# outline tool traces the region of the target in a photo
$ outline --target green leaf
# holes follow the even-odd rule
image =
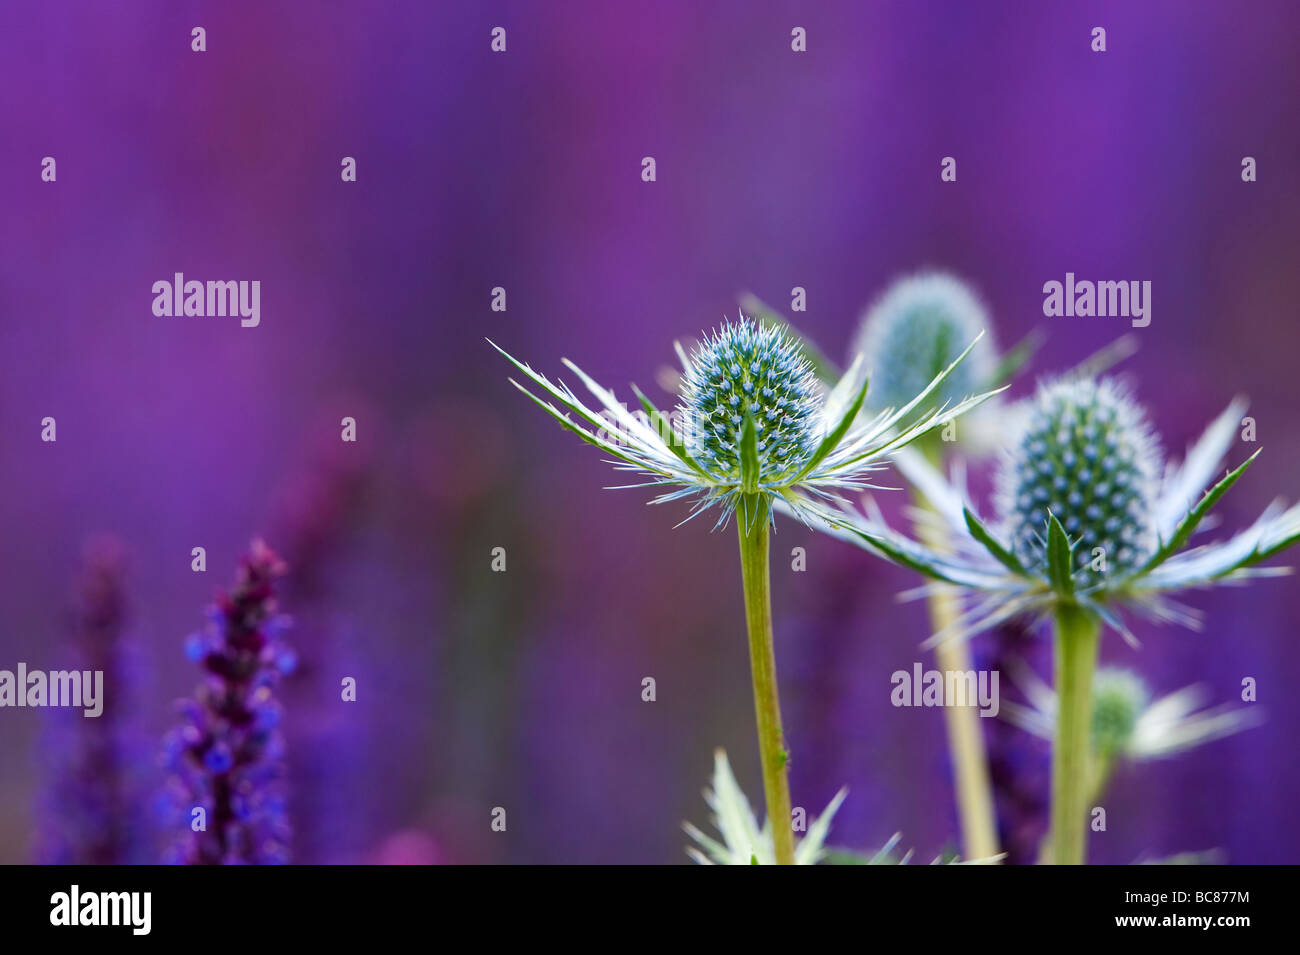
[[[755,494],[759,491],[760,465],[758,454],[756,430],[752,410],[747,408],[743,424],[740,444],[741,486],[742,493]]]
[[[1281,538],[1262,549],[1256,551],[1242,566],[1252,566],[1296,544],[1300,539],[1300,531],[1296,531]]]
[[[644,393],[633,383],[631,387],[649,418],[651,426],[664,442],[671,452],[686,464],[698,472],[703,473],[702,469],[687,451],[684,444],[674,430],[669,419],[663,415]]]
[[[562,427],[578,436],[584,441],[626,463],[631,464],[644,471],[667,477],[671,475],[661,467],[640,454],[629,453],[613,443],[597,437],[602,432],[607,433],[611,423],[603,420],[565,388],[556,385],[524,363],[515,358],[489,339],[488,343],[508,360],[532,382],[591,427],[590,431],[571,419],[551,403],[540,398],[513,378],[508,379],[512,385],[557,421]]]
[[[973,537],[996,559],[1008,569],[1019,576],[1026,577],[1030,576],[1027,570],[1015,555],[1000,544],[989,532],[969,508],[962,508],[967,527]]]
[[[986,386],[992,388],[1007,384],[1028,362],[1042,344],[1045,337],[1041,329],[1035,329],[1023,338],[1010,350],[1002,356]]]
[[[938,391],[946,380],[967,357],[984,336],[986,331],[981,330],[970,343],[950,364],[931,380],[930,384],[905,407],[900,415],[899,420],[908,412],[920,406],[926,398]]]
[[[1053,589],[1056,593],[1066,596],[1073,595],[1074,585],[1072,574],[1072,548],[1065,532],[1055,515],[1049,512],[1047,550],[1049,579]]]
[[[598,431],[607,429],[609,422],[604,421],[564,389],[552,383],[544,376],[506,352],[489,339],[484,339],[533,382]],[[552,406],[538,398],[513,379],[509,379],[512,384],[544,408],[564,422],[568,420]],[[599,447],[603,445],[588,439],[592,443]],[[570,421],[568,425],[572,428],[574,424]]]
[[[976,407],[1005,390],[1005,387],[968,398],[941,411],[935,410],[918,419],[885,443],[871,448],[843,463],[848,466],[868,457],[879,458],[887,456],[897,449],[904,447]],[[890,421],[897,420],[898,416],[896,412]],[[871,427],[879,429],[881,425],[877,423]]]
[[[1253,462],[1262,449],[1259,449],[1210,489],[1179,523],[1169,541],[1164,543],[1140,570],[1138,574],[1146,573],[1163,563],[1184,547],[1199,524],[1219,500]]]
[[[652,471],[646,462],[630,456],[612,444],[601,440],[574,422],[549,403],[536,396],[522,385],[513,379],[509,379],[511,384],[556,420],[562,427],[576,435],[585,442],[627,463],[632,464],[646,471]]]
[[[838,521],[833,526],[842,533],[851,534],[863,542],[864,549],[874,552],[897,564],[907,567],[931,578],[965,587],[966,582],[945,572],[940,564],[926,559],[935,556],[917,545],[912,545],[912,549],[906,548],[882,535],[865,530],[853,523]]]
[[[1130,332],[1119,337],[1086,358],[1067,373],[1069,377],[1092,378],[1100,376],[1119,363],[1135,354],[1140,346],[1137,337],[1134,333]]]
[[[865,379],[854,400],[835,429],[825,436],[810,459],[789,484],[796,484],[810,473],[837,447],[856,419],[864,402],[869,382]]]

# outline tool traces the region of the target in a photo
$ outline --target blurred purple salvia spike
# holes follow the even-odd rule
[[[164,861],[187,864],[275,864],[288,862],[290,829],[284,791],[283,740],[279,730],[281,714],[274,692],[289,652],[279,639],[289,621],[277,612],[274,581],[285,572],[285,564],[260,540],[255,540],[241,562],[233,591],[218,598],[206,630],[187,642],[187,653],[207,674],[192,700],[182,700],[177,709],[184,722],[165,737],[164,759],[171,774],[166,803],[178,834]],[[197,809],[203,809],[203,827],[199,827]]]
[[[41,747],[45,783],[41,786],[34,860],[42,864],[134,864],[149,861],[147,822],[139,808],[138,754],[143,747],[138,729],[129,718],[129,700],[138,678],[139,664],[123,640],[128,614],[125,592],[126,550],[117,538],[103,535],[86,542],[82,574],[78,587],[71,667],[103,673],[101,715],[88,719],[81,710],[49,709]]]

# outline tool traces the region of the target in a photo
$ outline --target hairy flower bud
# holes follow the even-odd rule
[[[1149,693],[1143,681],[1130,671],[1114,668],[1103,668],[1096,671],[1093,684],[1092,745],[1095,753],[1111,754],[1124,752],[1132,739],[1139,717],[1149,701]]]
[[[976,337],[991,326],[985,309],[965,283],[945,273],[926,273],[897,280],[867,313],[854,340],[851,354],[862,354],[872,381],[866,401],[870,408],[902,407],[951,364]],[[946,380],[934,397],[937,403],[955,401],[988,388],[994,373],[995,347],[987,334]]]

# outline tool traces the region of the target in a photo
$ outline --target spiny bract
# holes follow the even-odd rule
[[[897,280],[868,312],[853,343],[852,354],[861,353],[872,378],[867,405],[872,408],[901,407],[938,375],[990,324],[986,310],[965,283],[948,274],[932,272]],[[987,388],[993,376],[994,345],[987,335],[946,381],[937,395],[938,401],[954,401]]]
[[[741,477],[740,445],[746,411],[752,412],[758,452],[760,482],[776,481],[800,471],[815,450],[818,438],[819,386],[797,343],[777,326],[761,327],[744,317],[737,323],[726,323],[695,350],[681,386],[681,413],[686,426],[685,446],[698,463],[719,479],[739,481]]]
[[[832,519],[838,493],[869,488],[868,479],[892,454],[991,398],[995,391],[934,407],[932,396],[969,353],[969,348],[900,408],[857,421],[868,387],[857,360],[825,394],[799,342],[779,323],[763,327],[742,315],[740,321],[725,323],[690,356],[676,345],[682,365],[680,403],[669,420],[639,388],[631,386],[641,409],[636,413],[572,362],[563,361],[596,399],[592,408],[564,383],[555,383],[493,344],[513,365],[548,397],[542,398],[512,379],[512,383],[566,429],[605,452],[619,469],[645,477],[643,485],[662,489],[654,501],[694,500],[688,520],[715,507],[720,511],[716,527],[722,527],[743,503],[747,521],[764,514],[771,521],[774,502],[806,523]]]
[[[1093,684],[1092,743],[1094,752],[1108,754],[1124,752],[1132,739],[1139,719],[1149,700],[1149,693],[1143,681],[1130,671],[1116,668],[1103,668],[1096,671]]]
[[[1140,568],[1156,550],[1155,497],[1160,456],[1142,410],[1111,380],[1065,379],[1042,387],[1029,411],[1024,433],[1006,460],[1000,480],[1002,517],[1017,556],[1029,567],[1045,565],[1048,513],[1059,521],[1074,547],[1076,580],[1086,586],[1108,576],[1117,578]]]

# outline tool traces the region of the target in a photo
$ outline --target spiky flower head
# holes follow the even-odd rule
[[[851,347],[851,354],[862,353],[872,384],[868,404],[871,408],[901,407],[949,364],[990,325],[987,311],[971,289],[961,280],[944,272],[927,272],[896,280],[866,314]],[[989,389],[995,374],[995,345],[987,335],[946,381],[936,397],[952,401]]]
[[[973,344],[900,408],[883,411],[864,423],[857,421],[868,387],[857,361],[829,391],[821,386],[793,336],[780,325],[763,325],[742,315],[737,322],[726,322],[690,354],[676,346],[683,368],[676,424],[633,385],[641,409],[635,414],[571,362],[564,363],[595,396],[603,412],[587,406],[565,384],[555,384],[498,348],[523,374],[566,409],[568,413],[511,382],[570,431],[614,457],[616,466],[648,478],[643,485],[665,489],[654,502],[694,498],[693,516],[715,506],[720,509],[719,526],[744,502],[747,518],[770,520],[774,500],[806,522],[827,517],[826,503],[839,501],[838,492],[870,487],[866,480],[891,454],[991,397],[986,393],[936,408],[933,396],[956,369]]]
[[[1046,566],[1049,517],[1057,519],[1073,544],[1074,572],[1080,586],[1088,586],[1107,576],[1122,577],[1136,570],[1154,553],[1159,541],[1155,521],[1160,455],[1143,412],[1113,380],[1066,379],[1041,387],[1030,407],[1023,430],[1006,457],[1000,477],[1002,521],[1019,561],[1029,568]]]
[[[796,342],[778,326],[763,326],[744,320],[723,325],[694,351],[682,380],[680,412],[685,422],[685,447],[700,465],[717,478],[739,484],[742,480],[741,448],[747,416],[753,418],[760,484],[777,485],[800,471],[815,451],[819,436],[819,408],[822,397],[816,378]]]
[[[999,483],[999,522],[989,526],[976,515],[962,480],[949,481],[919,455],[899,455],[894,462],[927,499],[948,530],[948,548],[942,551],[893,530],[870,499],[864,515],[845,508],[826,524],[827,529],[882,557],[929,575],[939,586],[986,594],[929,643],[967,636],[1022,614],[1047,613],[1063,603],[1077,606],[1137,644],[1118,611],[1128,606],[1159,620],[1199,627],[1199,616],[1169,596],[1183,589],[1286,573],[1287,569],[1258,566],[1300,539],[1300,505],[1271,504],[1252,525],[1227,540],[1186,547],[1208,513],[1251,465],[1259,451],[1210,486],[1243,420],[1245,402],[1234,400],[1209,427],[1180,464],[1160,470],[1160,454],[1142,411],[1115,382],[1077,376],[1045,385],[1020,418],[1026,424],[1010,443]]]

